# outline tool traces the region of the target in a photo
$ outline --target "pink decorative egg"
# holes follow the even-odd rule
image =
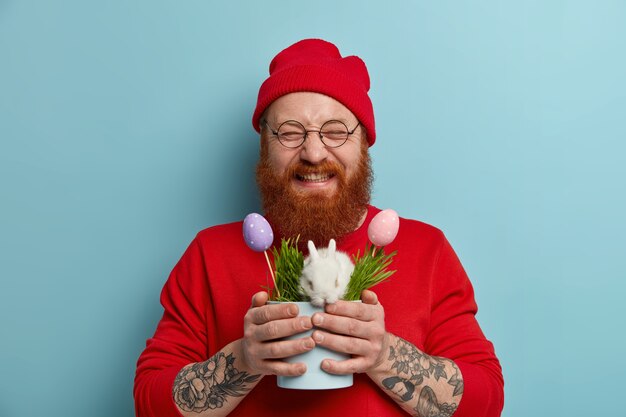
[[[271,227],[267,220],[262,215],[255,213],[251,213],[246,216],[243,222],[243,234],[246,244],[253,250],[257,252],[262,252],[268,249],[272,245],[274,238],[273,232]]]
[[[399,228],[399,215],[392,209],[387,209],[378,213],[371,221],[368,228],[368,236],[370,241],[377,246],[385,246],[392,242],[397,235]]]

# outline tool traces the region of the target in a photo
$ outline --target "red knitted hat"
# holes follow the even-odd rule
[[[332,43],[318,39],[305,39],[290,46],[276,55],[270,64],[269,71],[270,75],[260,87],[257,104],[252,119],[252,124],[256,131],[260,132],[260,117],[265,110],[273,101],[286,94],[304,91],[320,93],[332,97],[348,108],[358,119],[367,132],[369,146],[373,145],[376,137],[374,116],[372,104],[368,94],[370,83],[368,72],[364,62],[357,56],[342,57],[337,47]]]

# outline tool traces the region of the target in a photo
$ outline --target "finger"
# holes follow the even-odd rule
[[[315,313],[312,317],[312,324],[320,328],[322,328],[338,334],[346,335],[355,337],[366,338],[370,322],[364,322],[349,317],[337,316],[330,314]]]
[[[378,308],[369,304],[357,302],[351,302],[339,300],[335,303],[326,305],[325,310],[326,312],[336,316],[343,316],[365,321],[372,321],[380,314]]]
[[[372,343],[367,340],[359,338],[340,335],[317,330],[311,335],[316,344],[334,351],[359,356],[365,356],[372,353]]]
[[[342,361],[337,361],[329,359],[324,359],[321,364],[321,368],[328,373],[340,375],[345,374],[350,374],[362,372],[367,368],[367,363],[363,358],[357,357],[358,358],[353,358]]]
[[[315,343],[311,337],[306,337],[301,339],[289,340],[275,341],[261,344],[257,352],[257,356],[262,359],[281,359],[304,353],[309,351],[315,347]]]
[[[385,331],[385,327],[383,323],[379,321],[363,321],[355,319],[349,317],[337,316],[331,314],[315,313],[311,319],[311,323],[318,328],[330,331],[331,332],[348,336],[357,337],[364,339],[373,339],[382,336]]]
[[[261,291],[262,292],[258,292],[253,295],[251,304],[251,308],[258,307],[265,305],[268,299],[269,299],[269,295],[267,292]]]
[[[252,308],[249,313],[250,313],[252,322],[259,325],[267,323],[276,320],[291,318],[298,316],[298,306],[292,303],[286,303],[284,304],[279,304],[261,305],[261,306]]]
[[[311,329],[312,327],[312,323],[310,317],[295,317],[297,318],[287,319],[275,320],[256,326],[253,331],[254,338],[258,341],[267,341],[286,337],[295,335]]]
[[[363,290],[361,294],[361,299],[363,303],[367,304],[374,305],[378,304],[378,298],[376,293],[370,290]]]
[[[262,372],[267,375],[294,376],[298,376],[302,375],[306,372],[307,368],[304,363],[291,363],[285,362],[281,360],[268,360],[263,362]]]

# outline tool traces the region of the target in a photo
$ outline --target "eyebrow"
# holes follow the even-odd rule
[[[344,117],[331,117],[324,120],[319,123],[319,126],[329,121],[334,120],[342,122],[347,126],[355,123],[356,120],[357,124],[360,121],[355,116],[355,120],[351,120]],[[287,121],[293,120],[298,122],[304,126],[307,124],[296,118],[290,118],[286,117],[282,118],[273,117],[272,119],[267,118],[263,119],[272,123],[278,125]]]

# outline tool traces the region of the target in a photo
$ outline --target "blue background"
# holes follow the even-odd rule
[[[253,174],[258,149],[250,121],[258,90],[273,55],[290,44],[305,37],[321,37],[337,43],[344,54],[357,54],[367,62],[371,74],[378,138],[372,152],[376,175],[374,204],[439,226],[452,242],[475,285],[481,325],[496,347],[504,369],[506,397],[504,417],[621,414],[626,346],[624,332],[626,173],[626,3],[622,1],[370,1],[264,2],[154,1],[0,1],[0,416],[133,416],[132,383],[137,358],[160,318],[159,292],[172,267],[199,229],[237,219],[259,208]]]

